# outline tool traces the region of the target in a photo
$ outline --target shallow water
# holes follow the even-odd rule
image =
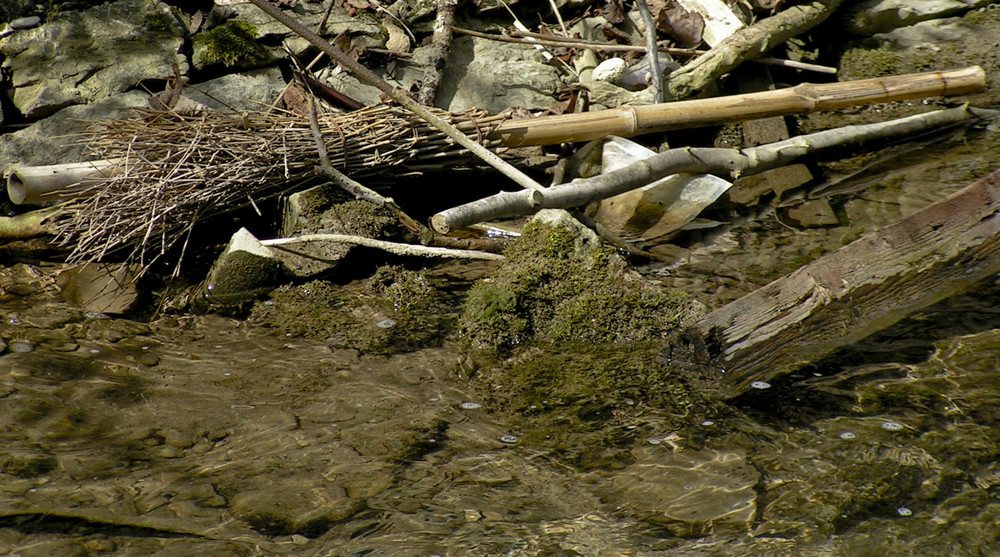
[[[537,408],[514,407],[488,389],[491,370],[476,368],[453,340],[431,340],[426,347],[389,355],[364,354],[317,336],[295,335],[220,316],[169,316],[145,323],[85,313],[61,300],[51,266],[18,264],[0,268],[0,337],[6,345],[0,356],[0,554],[23,555],[273,555],[944,555],[997,554],[1000,517],[1000,380],[1000,285],[992,279],[968,295],[952,298],[806,370],[726,404],[677,404],[653,393],[601,393],[603,414],[581,418],[572,402],[540,401]],[[794,230],[767,219],[732,232],[686,266],[657,274],[657,279],[706,293],[704,302],[716,305],[953,191],[999,165],[995,139],[976,136],[901,157],[886,171],[856,179],[871,183],[842,199],[852,226],[821,230]],[[554,345],[533,356],[583,367],[588,361]]]

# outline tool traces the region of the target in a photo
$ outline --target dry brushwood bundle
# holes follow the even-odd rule
[[[313,171],[318,159],[316,143],[308,121],[294,114],[257,112],[240,114],[206,113],[190,116],[158,111],[143,111],[141,119],[105,122],[88,133],[85,139],[96,157],[117,162],[116,168],[79,186],[82,194],[65,205],[56,229],[64,245],[72,246],[70,261],[87,262],[102,260],[111,253],[142,266],[143,271],[175,246],[184,246],[195,224],[211,217],[254,205],[257,201],[303,189],[319,181]],[[333,167],[355,177],[382,173],[426,170],[463,162],[468,154],[447,137],[399,107],[381,105],[348,113],[320,116],[319,124]],[[482,144],[504,117],[471,110],[461,114],[439,113],[457,128]]]

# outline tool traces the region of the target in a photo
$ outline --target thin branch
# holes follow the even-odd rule
[[[297,237],[266,240],[259,241],[262,245],[270,247],[285,246],[291,244],[314,242],[330,242],[347,243],[381,250],[398,255],[486,260],[504,260],[502,255],[480,251],[464,250],[398,243],[351,235],[331,234],[310,234]]]
[[[484,33],[463,28],[453,27],[455,33],[477,37],[502,42],[529,45],[541,45],[568,48],[572,47],[605,52],[646,52],[647,48],[643,46],[621,45],[599,41],[579,39],[514,30],[510,31],[511,36]],[[832,67],[770,57],[761,57],[747,61],[761,64],[782,66],[803,70],[829,74],[837,74],[837,69]],[[658,45],[657,50],[661,53],[680,56],[699,56],[707,53],[708,51],[689,48],[677,48]]]
[[[314,97],[310,99],[309,123],[315,141],[320,164],[316,171],[356,197],[379,206],[384,206],[394,213],[403,226],[415,233],[419,233],[426,228],[401,210],[392,198],[387,198],[368,188],[339,171],[331,165],[325,142],[318,123],[316,101]]]
[[[523,187],[531,189],[542,189],[541,185],[485,147],[466,136],[443,119],[415,101],[404,91],[391,85],[369,69],[347,56],[339,49],[266,0],[249,0],[256,6],[327,54],[330,58],[362,80],[377,88],[398,103],[501,172]]]
[[[833,129],[748,149],[696,148],[688,147],[666,151],[618,170],[587,179],[580,179],[540,191],[503,192],[435,214],[431,219],[431,227],[442,233],[492,219],[532,214],[542,209],[576,207],[627,192],[672,174],[683,173],[704,173],[734,176],[749,175],[786,165],[798,158],[835,147],[857,146],[877,141],[907,137],[922,131],[965,121],[995,116],[997,112],[965,107],[932,112],[886,122]]]
[[[645,29],[645,37],[647,53],[652,81],[654,103],[658,104],[664,102],[663,85],[663,77],[659,62],[658,51],[656,37],[657,31],[654,19],[645,0],[635,0],[637,6],[644,23]]]

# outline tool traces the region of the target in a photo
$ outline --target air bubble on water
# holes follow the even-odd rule
[[[900,507],[896,509],[899,516],[906,517],[912,516],[913,513],[912,510],[906,507]]]
[[[647,443],[654,445],[658,445],[662,443],[662,440],[658,438],[650,438]]]
[[[466,401],[468,402],[463,402],[459,405],[461,409],[470,410],[474,410],[482,408],[482,404],[476,402]]]
[[[854,439],[858,436],[852,432],[846,431],[839,434],[839,438],[847,440]]]
[[[770,388],[771,384],[765,381],[753,381],[750,385],[752,388],[761,390]]]
[[[904,427],[903,425],[897,422],[886,422],[881,424],[882,428],[889,431],[898,431],[903,429]]]
[[[519,438],[517,436],[509,434],[504,434],[499,439],[502,443],[509,444],[515,444],[519,442]]]
[[[713,420],[707,419],[700,424],[703,426],[711,426],[715,425],[715,422]]]
[[[376,326],[380,328],[386,329],[394,327],[396,325],[396,321],[392,319],[384,319],[376,323]]]

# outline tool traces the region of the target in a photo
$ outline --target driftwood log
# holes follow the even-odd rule
[[[722,398],[731,398],[748,390],[753,381],[764,381],[793,371],[894,324],[911,313],[966,290],[981,280],[1000,272],[1000,169],[963,189],[890,226],[867,235],[703,317],[691,326],[689,337],[700,338],[714,364],[712,376],[695,378],[699,386]]]

